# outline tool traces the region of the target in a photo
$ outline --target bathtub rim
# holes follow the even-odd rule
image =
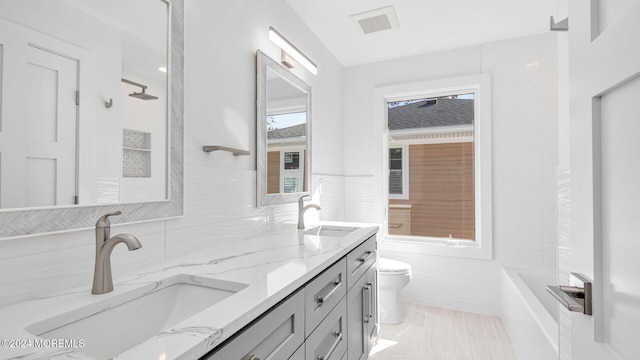
[[[503,268],[502,270],[515,288],[519,297],[524,302],[529,313],[539,327],[541,328],[544,335],[554,349],[557,354],[559,350],[559,340],[558,323],[547,310],[528,286],[524,280],[520,277],[520,273],[525,273],[538,275],[554,275],[554,273],[529,270],[525,269],[511,268]],[[528,300],[535,299],[535,301]]]

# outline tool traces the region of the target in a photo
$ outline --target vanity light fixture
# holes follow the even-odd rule
[[[269,39],[279,46],[282,50],[310,71],[312,74],[317,75],[317,65],[314,63],[305,55],[299,50],[288,40],[285,37],[272,27],[269,27]],[[288,62],[284,64],[288,67],[293,67],[291,63],[287,61]],[[283,53],[283,60],[285,57]]]
[[[167,67],[163,66],[159,66],[161,67],[158,67],[158,70],[161,72],[166,73],[167,71]]]

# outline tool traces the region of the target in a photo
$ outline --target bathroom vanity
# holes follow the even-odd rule
[[[342,359],[366,359],[376,334],[376,298],[375,294],[376,282],[376,237],[373,235],[280,303],[272,308],[253,323],[242,330],[236,336],[201,360],[248,359],[311,359],[315,360]]]
[[[93,296],[89,287],[70,290],[66,292],[1,308],[0,338],[20,340],[24,346],[3,347],[0,359],[26,357],[36,359],[103,359],[115,357],[119,359],[276,359],[366,359],[376,332],[376,226],[334,223],[305,230],[296,230],[292,224],[252,238],[223,242],[227,245],[200,249],[179,260],[164,263],[136,274],[114,278],[114,292]],[[66,346],[52,345],[55,339],[68,340]],[[223,239],[212,239],[213,243],[221,243]]]

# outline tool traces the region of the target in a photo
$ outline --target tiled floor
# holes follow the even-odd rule
[[[498,317],[445,309],[409,303],[404,323],[397,325],[382,325],[378,343],[371,353],[369,360],[517,360],[516,356],[508,334],[502,320]]]

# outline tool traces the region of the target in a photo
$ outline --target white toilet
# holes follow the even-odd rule
[[[404,318],[404,310],[399,300],[399,293],[409,282],[411,278],[411,267],[409,264],[399,261],[383,258],[378,258],[378,277],[380,293],[379,297],[380,317],[381,324],[398,324],[402,322]]]

